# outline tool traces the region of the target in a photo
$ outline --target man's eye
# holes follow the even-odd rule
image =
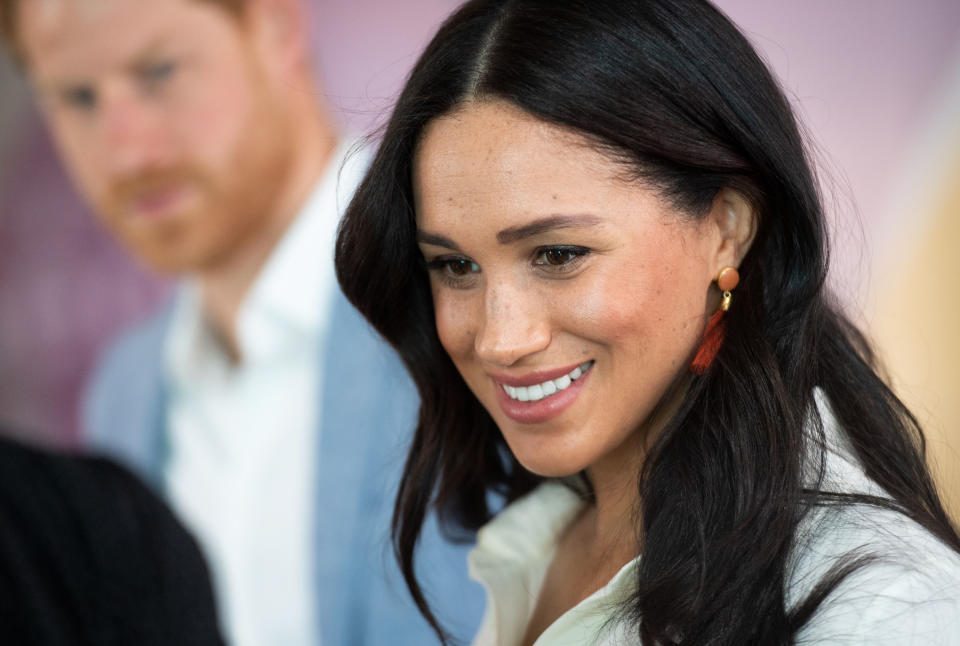
[[[145,65],[140,71],[140,76],[143,81],[153,84],[165,81],[172,77],[177,67],[173,61],[162,61]]]
[[[96,106],[96,92],[91,86],[75,86],[64,89],[60,96],[62,100],[68,107],[84,110],[90,110]]]

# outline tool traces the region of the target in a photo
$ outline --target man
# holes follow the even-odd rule
[[[0,0],[0,22],[26,70],[70,175],[110,231],[144,264],[185,278],[173,304],[119,340],[99,367],[85,406],[85,429],[91,445],[127,462],[163,492],[198,537],[210,562],[226,636],[232,644],[425,644],[436,640],[410,600],[388,549],[389,517],[409,433],[416,420],[416,395],[398,360],[373,334],[337,291],[331,261],[336,222],[362,172],[362,159],[348,155],[322,105],[309,68],[302,0]],[[427,591],[440,613],[464,637],[479,623],[483,590],[466,579],[465,548],[447,545],[433,522],[422,539],[420,561],[433,581]]]

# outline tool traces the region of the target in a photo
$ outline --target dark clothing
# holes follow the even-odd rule
[[[208,571],[196,544],[161,501],[124,469],[105,459],[75,457],[44,452],[0,439],[0,644],[120,646],[221,645]]]

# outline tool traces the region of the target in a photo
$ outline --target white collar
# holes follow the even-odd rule
[[[321,309],[318,304],[327,301],[336,284],[333,261],[336,230],[341,216],[361,179],[366,166],[367,154],[350,154],[352,144],[341,141],[334,150],[323,174],[298,216],[279,242],[251,288],[241,308],[238,320],[238,335],[242,343],[248,318],[255,315],[275,317],[288,323],[297,330],[314,335],[320,323]]]
[[[559,481],[546,481],[527,495],[511,504],[479,531],[476,545],[467,556],[471,578],[483,584],[488,593],[487,616],[475,643],[492,643],[490,635],[484,635],[485,631],[494,630],[497,644],[520,643],[537,602],[547,571],[555,556],[559,540],[565,529],[585,504],[581,496],[571,488]],[[609,630],[620,630],[619,626],[608,621],[632,592],[639,556],[623,566],[610,581],[556,620],[538,639],[537,643],[594,643],[598,636]]]

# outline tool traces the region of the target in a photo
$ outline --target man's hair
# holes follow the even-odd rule
[[[0,45],[6,48],[18,63],[22,65],[25,61],[21,44],[18,37],[17,26],[17,12],[19,4],[24,0],[0,0]],[[238,15],[245,9],[248,0],[196,0],[215,4],[232,13]]]

